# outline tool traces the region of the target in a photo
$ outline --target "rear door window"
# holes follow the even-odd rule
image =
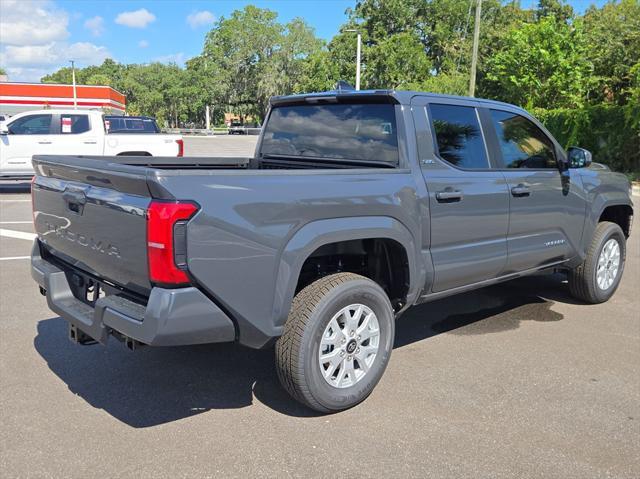
[[[429,104],[430,117],[435,139],[435,147],[440,158],[457,167],[467,169],[485,169],[489,168],[486,150],[477,113],[474,107],[440,104]]]
[[[110,116],[105,118],[105,125],[109,133],[159,133],[159,129],[154,119],[150,118],[124,117],[116,117]]]
[[[287,159],[334,160],[349,160],[370,163],[381,163],[397,165],[399,160],[397,127],[394,104],[329,104],[327,105],[304,105],[274,107],[266,124],[262,142],[261,153],[264,157],[274,157]]]
[[[88,115],[78,114],[61,114],[60,117],[60,134],[77,134],[84,133],[90,130],[90,126],[89,119]]]

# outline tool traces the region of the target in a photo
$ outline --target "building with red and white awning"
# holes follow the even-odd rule
[[[72,85],[62,84],[0,82],[0,114],[13,115],[26,111],[48,108],[54,109],[59,108],[74,108],[74,89]],[[76,101],[78,109],[101,109],[110,114],[124,114],[126,107],[126,96],[109,86],[76,85]]]

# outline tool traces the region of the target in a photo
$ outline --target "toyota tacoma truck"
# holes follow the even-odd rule
[[[0,179],[31,178],[34,174],[31,161],[33,155],[42,154],[113,155],[164,156],[183,156],[183,138],[177,135],[160,135],[154,120],[146,117],[105,117],[100,110],[70,110],[44,110],[24,112],[16,115],[6,122],[0,124]],[[153,135],[143,130],[153,128]],[[122,126],[125,122],[129,129]],[[137,127],[138,131],[131,131]]]
[[[32,195],[36,238],[32,254],[32,275],[52,310],[68,321],[70,338],[79,344],[104,343],[111,337],[122,341],[128,348],[234,342],[253,348],[275,347],[276,368],[282,385],[295,399],[320,412],[336,412],[364,401],[381,378],[392,353],[395,320],[411,306],[545,270],[565,271],[570,292],[583,303],[601,303],[612,297],[622,277],[633,212],[628,179],[592,162],[590,152],[579,148],[564,149],[538,121],[521,108],[493,101],[413,92],[387,91],[338,91],[273,98],[253,158],[157,158],[131,157],[35,156]]]

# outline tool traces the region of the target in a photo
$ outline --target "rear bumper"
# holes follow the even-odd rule
[[[69,284],[67,277],[73,271],[66,271],[41,257],[37,238],[32,251],[31,270],[32,277],[46,292],[47,303],[50,309],[89,336],[101,343],[105,344],[110,334],[117,332],[126,337],[151,346],[174,346],[234,341],[236,336],[233,322],[210,300],[200,291],[193,287],[175,289],[153,288],[146,306],[135,302],[119,295],[112,295],[100,298],[91,306],[75,297]]]

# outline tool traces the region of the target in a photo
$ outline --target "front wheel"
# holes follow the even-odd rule
[[[619,225],[611,222],[602,222],[597,225],[585,259],[582,264],[569,272],[569,285],[571,294],[578,299],[594,304],[607,301],[615,292],[620,282],[624,268],[626,253],[626,240],[623,232]]]
[[[385,371],[393,347],[394,331],[394,314],[388,297],[379,285],[365,277],[350,273],[338,273],[319,279],[305,288],[296,295],[282,335],[276,343],[276,362],[279,379],[286,390],[297,400],[313,409],[324,413],[335,412],[349,408],[363,401],[372,391]]]

